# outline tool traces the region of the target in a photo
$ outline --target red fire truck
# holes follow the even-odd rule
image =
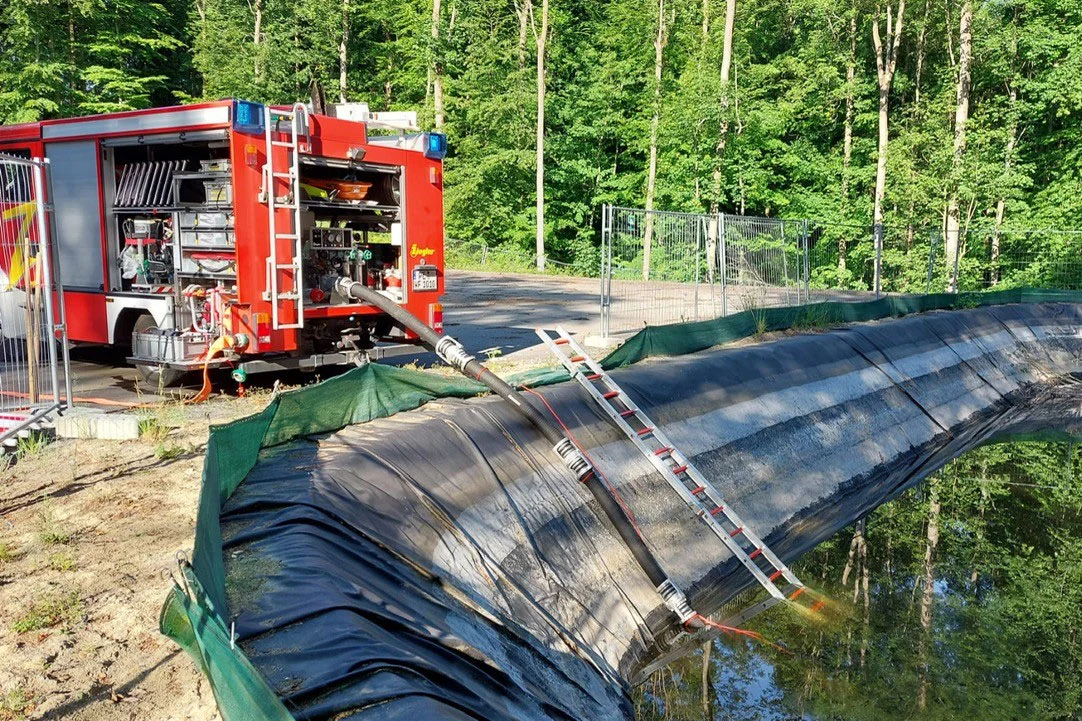
[[[381,311],[339,294],[336,283],[342,276],[367,284],[441,331],[443,276],[442,164],[447,139],[440,133],[414,133],[412,113],[370,113],[363,104],[332,106],[326,114],[312,114],[304,104],[278,108],[236,99],[0,127],[0,153],[49,158],[51,169],[50,197],[70,341],[131,347],[130,360],[150,382],[167,384],[203,364],[232,366],[244,372],[354,362],[380,354],[378,341],[410,341]]]

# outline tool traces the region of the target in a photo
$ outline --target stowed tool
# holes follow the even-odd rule
[[[605,486],[591,463],[573,441],[520,395],[517,391],[493,373],[466,351],[462,344],[451,336],[441,335],[392,300],[363,284],[343,278],[336,285],[337,292],[375,306],[389,315],[396,323],[418,335],[422,343],[449,365],[468,377],[480,381],[509,403],[545,436],[566,466],[590,491],[668,607],[677,617],[682,626],[701,628],[707,625],[701,616],[692,610],[685,595],[670,579],[649,549],[617,499]]]
[[[797,601],[807,590],[796,576],[742,519],[714,486],[650,419],[598,363],[592,359],[574,338],[558,326],[556,339],[540,328],[536,333],[572,376],[588,393],[666,480],[681,498],[724,544],[768,593],[768,597],[723,622],[724,627],[735,627],[779,603]]]

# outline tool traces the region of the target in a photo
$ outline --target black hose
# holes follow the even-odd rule
[[[612,494],[607,490],[590,464],[568,437],[545,416],[523,398],[521,394],[466,352],[462,345],[452,337],[439,334],[422,321],[385,296],[361,283],[342,278],[337,289],[342,294],[375,306],[389,315],[398,325],[415,333],[422,343],[450,365],[468,377],[478,380],[510,403],[554,445],[554,449],[564,462],[589,489],[647,576],[683,624],[696,625],[696,619],[685,598],[668,577]]]

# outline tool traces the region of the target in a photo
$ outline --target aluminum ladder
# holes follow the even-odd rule
[[[271,317],[273,330],[304,328],[301,217],[300,153],[309,151],[309,115],[305,105],[296,102],[289,110],[265,106],[264,115],[266,163],[263,167],[265,199],[268,208],[269,234],[269,255],[267,259],[267,282],[263,298],[271,303]],[[277,148],[287,148],[290,165],[285,169],[276,169],[274,160]],[[280,310],[284,303],[293,304],[295,321],[288,323],[282,322]],[[282,239],[291,241],[290,257],[279,259],[279,243]],[[277,140],[278,126],[283,121],[289,122],[288,140]],[[279,276],[283,271],[292,276],[291,287],[282,289]],[[276,191],[280,183],[284,183],[288,189],[286,194],[279,196]],[[305,140],[303,150],[300,139],[303,134]],[[279,211],[289,211],[287,215]]]
[[[569,372],[661,474],[691,509],[718,537],[769,594],[768,598],[725,620],[728,625],[737,625],[783,601],[795,601],[806,588],[792,572],[746,524],[718,491],[601,367],[565,330],[558,326],[555,339],[542,329],[534,331]],[[785,580],[785,587],[780,589],[776,581]]]

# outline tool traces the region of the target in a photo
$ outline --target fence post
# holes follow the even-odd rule
[[[955,240],[955,252],[953,262],[953,267],[950,285],[950,292],[957,293],[959,292],[959,271],[960,249],[962,244],[959,230],[957,233]]]
[[[73,400],[72,380],[70,366],[70,354],[68,344],[68,331],[66,313],[66,306],[60,261],[59,246],[55,216],[48,225],[49,232],[46,242],[48,246],[51,274],[50,281],[58,302],[57,309],[58,313],[57,324],[54,333],[60,332],[59,338],[64,369],[66,407],[71,408]],[[49,158],[43,158],[43,165],[48,207],[52,211],[52,199],[56,197],[53,189],[51,167]]]
[[[700,268],[700,253],[704,253],[704,257],[709,263],[709,259],[705,257],[706,250],[700,232],[700,223],[694,222],[695,232],[696,247],[694,255],[695,274],[694,283],[694,320],[699,321],[699,304]],[[683,224],[686,231],[687,223],[686,219]]]
[[[928,265],[927,276],[926,293],[931,293],[931,289],[934,281],[934,267],[935,249],[937,240],[935,230],[930,228],[928,232],[929,246]]]
[[[810,252],[808,234],[808,223],[806,218],[802,222],[802,227],[801,232],[802,236],[804,267],[804,281],[805,303],[810,303]]]
[[[609,331],[609,314],[611,283],[612,206],[606,203],[602,210],[602,227],[600,253],[600,321],[601,325],[600,332],[602,338],[607,338]]]
[[[45,205],[46,201],[43,165],[37,160],[33,165],[33,186],[36,203],[36,218],[38,242],[38,252],[41,259],[41,279],[38,284],[45,287],[43,301],[45,307],[48,349],[53,396],[54,402],[59,406],[60,400],[58,369],[56,349],[56,325],[54,317],[48,229],[45,214]],[[30,274],[27,270],[27,288],[30,289]],[[26,243],[29,248],[29,235]]]
[[[722,317],[727,316],[727,234],[725,228],[725,214],[719,212],[715,219],[715,224],[718,229],[718,240],[714,252],[720,256],[719,269],[721,280],[722,304],[723,310]]]
[[[876,223],[873,227],[873,233],[875,252],[875,256],[873,274],[874,278],[873,282],[876,300],[880,299],[881,291],[882,259],[883,241],[883,227],[882,223]]]

